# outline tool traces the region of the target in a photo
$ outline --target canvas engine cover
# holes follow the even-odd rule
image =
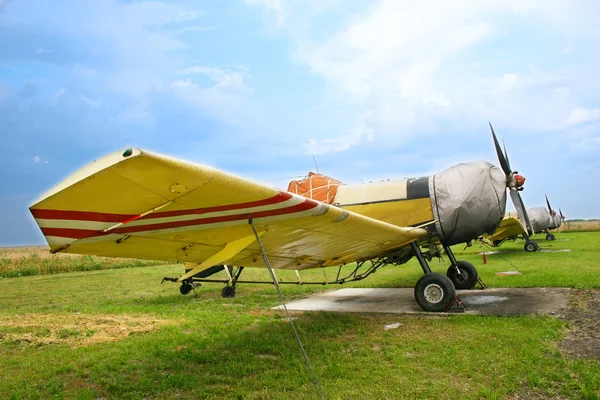
[[[459,164],[433,176],[429,180],[431,203],[437,232],[440,237],[447,245],[451,245],[475,239],[485,233],[491,234],[498,226],[505,214],[506,202],[506,178],[503,172],[492,164],[487,162],[482,162],[465,163]]]
[[[547,228],[552,227],[555,223],[552,218],[548,209],[544,207],[534,207],[527,211],[529,218],[535,233],[539,233]]]

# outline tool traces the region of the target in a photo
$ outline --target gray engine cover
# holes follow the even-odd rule
[[[481,161],[480,162],[464,163],[456,165],[431,177],[429,181],[433,214],[436,221],[436,229],[443,242],[448,245],[464,242],[475,239],[485,233],[491,233],[497,228],[505,214],[506,202],[506,177],[502,171],[489,162]]]
[[[536,234],[541,232],[548,228],[553,226],[554,222],[550,214],[549,210],[545,207],[535,207],[527,210],[533,229]]]

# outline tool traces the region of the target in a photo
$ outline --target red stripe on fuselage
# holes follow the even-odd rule
[[[261,218],[288,214],[300,212],[309,210],[318,206],[318,202],[308,199],[303,202],[294,206],[273,210],[269,210],[245,214],[239,214],[215,217],[201,218],[192,220],[178,221],[118,228],[105,233],[100,231],[85,229],[61,228],[55,228],[47,227],[41,229],[45,236],[52,236],[79,239],[102,236],[114,233],[119,234],[125,234],[157,230],[178,228],[182,227],[202,225],[235,221],[253,218]]]
[[[283,202],[292,198],[292,194],[287,192],[280,192],[275,196],[261,200],[249,202],[218,206],[183,210],[165,211],[152,213],[138,219],[139,220],[170,217],[195,214],[203,214],[211,212],[216,212],[227,211],[271,205]],[[105,222],[121,222],[135,218],[138,214],[117,214],[81,211],[54,210],[42,209],[32,209],[31,211],[34,218],[84,221]]]

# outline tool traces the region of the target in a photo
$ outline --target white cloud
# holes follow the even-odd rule
[[[431,80],[449,56],[475,43],[489,35],[491,29],[488,23],[470,15],[467,11],[471,12],[464,2],[451,2],[441,1],[424,4],[413,2],[407,3],[391,0],[383,0],[371,12],[339,32],[323,43],[307,43],[299,50],[297,56],[309,65],[312,72],[324,76],[340,89],[359,96],[365,96],[382,84],[397,92],[400,98],[415,97],[427,102],[442,96]]]
[[[50,162],[46,160],[45,160],[41,157],[37,155],[31,158],[32,159],[34,163],[40,163],[47,164]]]
[[[87,80],[92,79],[98,77],[99,73],[96,69],[85,66],[81,64],[76,64],[70,68],[70,72],[74,78],[79,79]]]
[[[591,109],[583,108],[575,108],[570,112],[565,121],[566,125],[578,125],[587,123],[595,121],[600,119],[600,108]]]
[[[244,82],[244,78],[252,77],[243,67],[240,71],[233,71],[210,67],[198,66],[193,66],[182,69],[180,73],[185,75],[196,74],[204,74],[211,78],[212,81],[216,83],[215,87],[226,87],[239,89],[243,90],[247,89]]]
[[[326,154],[332,152],[338,152],[346,150],[353,146],[368,142],[373,140],[374,133],[372,129],[363,124],[361,124],[353,133],[333,138],[319,139],[321,140],[311,139],[304,145],[304,147],[308,154],[312,154],[316,155],[321,154]]]
[[[141,23],[145,25],[163,25],[171,23],[190,21],[195,20],[201,16],[206,15],[206,11],[185,8],[178,5],[170,4],[169,2],[155,1],[141,1],[124,4],[119,12],[122,16],[134,22]]]
[[[517,88],[519,84],[519,74],[509,73],[508,74],[504,74],[502,78],[498,87],[498,90],[503,92],[505,91],[509,91],[513,90]]]
[[[101,67],[93,69],[88,65],[78,64],[71,68],[72,77],[84,80],[94,79],[93,84],[107,91],[124,95],[143,103],[159,83],[164,83],[165,78],[178,70],[183,63],[184,57],[180,51],[188,46],[177,33],[178,28],[206,14],[204,11],[195,9],[188,5],[176,4],[164,1],[147,1],[121,2],[110,0],[88,2],[61,2],[54,4],[46,11],[44,6],[27,16],[23,29],[42,29],[47,26],[47,13],[51,11],[53,20],[49,36],[58,35],[95,41],[100,46],[89,51],[97,57],[100,53],[106,62]],[[37,54],[47,54],[47,48],[39,48]],[[82,82],[87,86],[92,82]]]
[[[81,96],[81,100],[92,108],[96,109],[100,107],[103,103],[102,99],[99,98],[95,99],[90,98],[85,96]]]
[[[211,67],[194,66],[182,69],[180,73],[185,75],[202,74],[208,76],[213,83],[207,87],[200,85],[191,78],[181,79],[170,83],[169,89],[176,97],[192,107],[203,111],[227,124],[244,125],[253,116],[256,109],[250,98],[252,91],[245,83],[245,79],[252,76],[245,69],[235,70],[229,70]]]
[[[62,96],[66,93],[66,89],[63,87],[61,87],[61,88],[55,91],[52,95],[50,99],[50,103],[53,105],[59,104],[58,103]]]
[[[178,34],[189,32],[206,32],[213,31],[220,28],[220,26],[188,26],[190,27],[185,27],[178,30],[177,31]]]
[[[417,129],[437,123],[439,128],[451,121],[481,126],[488,119],[506,121],[506,125],[531,132],[565,129],[564,115],[574,108],[575,90],[593,92],[600,89],[593,71],[600,67],[600,59],[592,59],[585,65],[564,54],[562,49],[576,42],[578,54],[597,47],[599,35],[591,16],[600,7],[596,2],[584,0],[571,4],[558,1],[528,0],[459,0],[455,1],[433,0],[423,3],[411,1],[380,0],[347,19],[345,25],[322,30],[310,29],[312,21],[319,19],[298,11],[294,2],[247,0],[248,5],[261,6],[279,21],[284,16],[284,28],[292,44],[293,56],[296,62],[307,66],[312,74],[323,78],[337,94],[340,107],[358,103],[368,118],[360,120],[376,131],[393,140],[414,135]],[[530,49],[523,31],[531,28],[534,36],[543,30],[549,41]],[[576,86],[587,77],[586,85]]]
[[[52,52],[51,51],[47,49],[41,48],[37,48],[35,51],[36,54],[40,55],[48,53]]]
[[[2,101],[12,94],[12,90],[10,86],[7,84],[0,78],[0,101]]]
[[[289,5],[284,5],[283,0],[244,0],[245,4],[249,6],[258,7],[262,7],[267,10],[267,12],[275,14],[276,24],[279,29],[280,28],[284,27],[286,23],[286,10]]]

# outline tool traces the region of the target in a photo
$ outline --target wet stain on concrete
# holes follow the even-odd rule
[[[463,314],[482,315],[548,315],[561,316],[567,311],[570,288],[493,288],[482,290],[461,290],[456,293],[467,307]],[[414,298],[414,288],[371,288],[367,289],[355,288],[349,288],[317,294],[305,299],[294,301],[286,305],[289,311],[320,311],[343,312],[408,314],[441,314],[437,313],[424,312],[417,304]]]

